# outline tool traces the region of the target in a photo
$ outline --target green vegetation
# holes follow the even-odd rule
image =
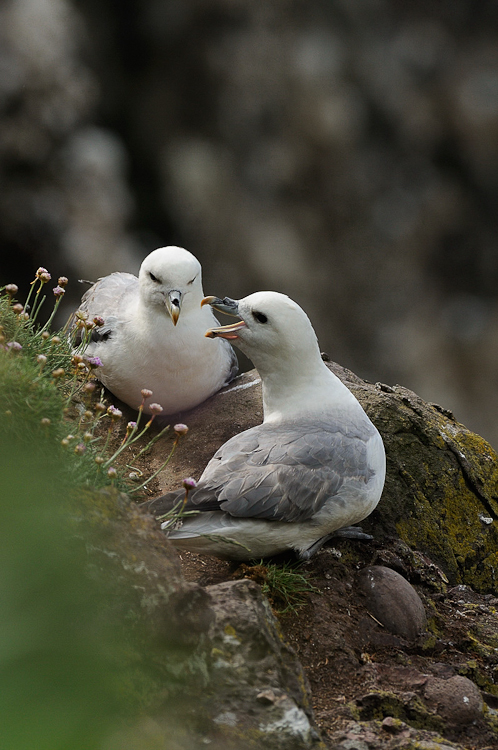
[[[260,584],[273,609],[279,614],[285,614],[295,611],[307,603],[307,593],[320,593],[319,589],[310,584],[304,574],[298,572],[299,563],[290,563],[276,564],[261,560],[259,564],[251,565],[242,564],[236,573],[241,577],[248,578]]]
[[[65,332],[51,333],[36,322],[50,274],[40,268],[31,289],[31,310],[14,299],[18,289],[9,284],[0,296],[0,472],[2,488],[0,499],[0,671],[1,679],[0,704],[1,746],[7,750],[95,750],[127,744],[114,738],[137,730],[143,713],[159,711],[165,719],[173,716],[171,705],[175,701],[175,715],[186,682],[180,666],[188,662],[188,654],[167,642],[159,642],[150,602],[145,601],[147,579],[134,555],[119,532],[133,518],[138,529],[143,517],[119,490],[141,491],[114,460],[151,426],[129,423],[123,443],[111,453],[107,439],[116,427],[120,412],[98,401],[93,375],[98,363],[72,351]],[[166,607],[170,589],[167,578],[159,583],[153,600]],[[162,739],[147,742],[146,737],[136,741],[144,749],[170,746]],[[59,283],[55,307],[63,296]],[[171,732],[178,734],[173,718],[169,724]],[[141,574],[144,585],[132,585]]]
[[[45,269],[39,269],[27,299],[35,299],[29,314],[26,305],[16,302],[12,295],[17,293],[16,285],[8,285],[1,290],[4,294],[0,299],[0,386],[0,430],[6,438],[14,438],[30,445],[34,443],[47,445],[54,459],[59,461],[59,474],[61,479],[66,477],[79,486],[96,487],[111,485],[131,493],[138,493],[151,477],[137,485],[130,482],[125,468],[115,463],[116,459],[143,437],[162,410],[161,405],[149,404],[153,416],[142,426],[144,404],[153,394],[144,388],[142,402],[136,422],[128,422],[125,438],[114,452],[109,451],[109,441],[122,415],[122,411],[95,399],[99,385],[94,378],[95,371],[101,364],[97,357],[85,357],[85,347],[92,329],[102,324],[100,320],[88,321],[82,317],[76,318],[76,331],[83,331],[77,353],[73,351],[67,333],[62,331],[52,334],[48,329],[53,313],[43,328],[36,325],[36,319],[44,298],[38,299],[46,282],[42,279],[50,276]],[[169,425],[139,451],[135,459],[169,430]],[[178,425],[172,451],[186,430],[185,426]],[[55,312],[62,296],[63,287],[59,285],[54,308]],[[104,439],[95,433],[104,423],[107,428]],[[163,469],[171,457],[171,453],[154,475]]]

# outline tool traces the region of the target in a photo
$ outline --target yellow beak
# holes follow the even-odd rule
[[[239,321],[235,323],[228,325],[210,329],[206,331],[205,336],[211,338],[221,337],[230,340],[234,340],[238,338],[238,332],[242,329],[246,327],[245,321]]]

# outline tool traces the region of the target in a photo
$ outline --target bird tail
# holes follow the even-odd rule
[[[169,492],[159,497],[146,502],[141,507],[146,510],[158,519],[173,512],[178,507],[180,507],[186,496],[185,488],[173,491]]]

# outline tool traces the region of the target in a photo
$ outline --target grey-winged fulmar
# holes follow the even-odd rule
[[[385,478],[385,453],[381,436],[355,397],[323,362],[314,330],[305,312],[287,296],[274,292],[257,292],[238,301],[209,297],[204,300],[218,310],[239,316],[240,320],[231,325],[209,329],[205,336],[216,340],[221,337],[230,340],[252,360],[261,376],[264,418],[262,423],[231,438],[215,454],[206,467],[196,487],[188,493],[184,510],[198,512],[179,519],[165,521],[161,527],[175,546],[224,558],[259,559],[293,549],[301,559],[308,559],[335,532],[359,522],[371,513],[380,500]],[[185,489],[178,489],[148,503],[150,511],[158,515],[174,507],[182,507]]]

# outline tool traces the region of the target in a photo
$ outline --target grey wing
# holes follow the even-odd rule
[[[92,340],[99,341],[110,337],[113,331],[126,314],[126,309],[138,294],[138,278],[132,274],[117,272],[100,279],[87,290],[83,296],[78,311],[86,314],[90,321],[98,315],[104,319],[105,325],[92,331]],[[69,328],[73,328],[76,321],[75,313],[69,321]]]
[[[83,295],[79,310],[86,312],[90,319],[97,315],[105,318],[111,316],[119,317],[120,312],[129,305],[130,299],[135,297],[138,293],[138,278],[132,274],[126,273],[114,273],[100,279],[89,289]]]
[[[225,380],[225,385],[229,384],[237,375],[239,371],[239,366],[237,356],[232,346],[224,339],[218,339],[226,346],[230,358],[228,371],[227,376]]]
[[[220,509],[234,516],[291,521],[304,521],[314,516],[330,498],[338,494],[346,482],[367,483],[374,473],[367,463],[367,443],[376,432],[370,422],[366,421],[353,427],[339,422],[335,424],[295,423],[274,427],[262,425],[235,436],[220,449],[207,466],[197,488],[190,494],[188,505],[191,509],[207,510]]]

